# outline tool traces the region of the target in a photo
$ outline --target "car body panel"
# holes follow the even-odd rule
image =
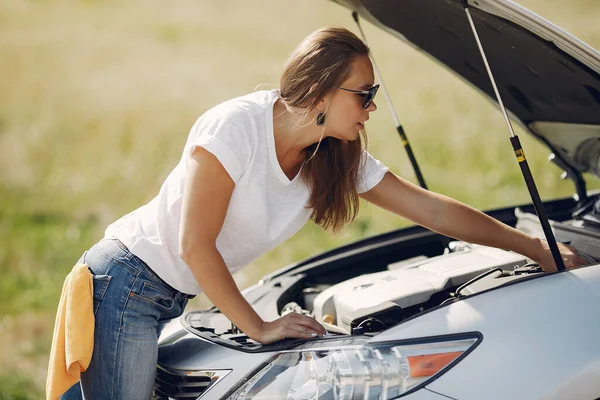
[[[483,336],[483,341],[473,352],[439,378],[426,386],[432,390],[459,399],[481,399],[481,392],[494,393],[490,398],[505,399],[521,399],[556,398],[562,392],[572,390],[575,381],[586,379],[586,386],[577,390],[600,395],[600,370],[596,369],[600,360],[600,300],[598,292],[600,285],[600,264],[562,273],[541,276],[493,291],[472,296],[400,324],[376,336],[371,342],[407,339],[472,331],[479,331]],[[518,382],[514,380],[521,372],[524,378]],[[594,388],[589,383],[597,384]]]

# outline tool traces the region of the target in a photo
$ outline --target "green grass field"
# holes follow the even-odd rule
[[[326,25],[344,26],[356,31],[348,11],[332,3],[313,0],[298,2],[272,0],[258,3],[236,0],[184,2],[89,0],[76,2],[31,0],[13,0],[0,4],[0,272],[0,400],[42,398],[55,312],[63,280],[82,252],[100,238],[107,224],[151,199],[172,167],[176,164],[190,127],[203,111],[220,102],[256,89],[277,87],[280,68],[292,48],[311,31]],[[365,23],[371,47],[430,188],[482,209],[494,208],[528,201],[528,195],[510,145],[501,113],[475,91],[427,57]],[[262,257],[235,277],[241,287],[246,287],[270,271],[331,247],[408,224],[372,207],[364,206],[357,220],[336,237],[310,224],[285,244]],[[528,0],[520,2],[595,47],[600,49],[600,8],[595,0]],[[389,112],[380,96],[379,111],[369,120],[369,150],[394,171],[415,182],[412,170],[394,128]],[[546,161],[547,152],[536,140],[521,136],[543,199],[572,195],[573,189],[569,182],[559,180],[560,171]],[[189,306],[198,308],[209,303],[202,297]]]

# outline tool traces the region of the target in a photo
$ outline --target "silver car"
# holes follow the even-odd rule
[[[311,315],[327,327],[328,336],[309,340],[287,340],[264,346],[246,337],[216,309],[190,312],[165,326],[160,337],[155,392],[156,399],[358,399],[467,400],[500,399],[592,400],[600,398],[600,263],[600,193],[587,191],[582,172],[600,179],[600,54],[569,34],[518,5],[505,0],[471,0],[468,7],[509,116],[548,147],[550,157],[574,183],[574,197],[543,203],[557,240],[569,243],[591,259],[591,266],[554,273],[542,273],[540,267],[517,253],[454,241],[417,226],[361,240],[278,270],[243,293],[264,320],[273,320],[291,311]],[[428,55],[481,91],[490,101],[497,101],[461,0],[337,0],[343,6]],[[542,226],[531,204],[490,211],[491,216],[531,234],[543,237]]]

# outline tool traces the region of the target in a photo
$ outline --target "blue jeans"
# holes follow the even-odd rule
[[[161,326],[166,322],[181,315],[188,301],[192,296],[179,292],[160,279],[144,262],[128,250],[118,239],[103,239],[83,255],[80,261],[88,264],[93,274],[94,308],[95,319],[94,348],[89,368],[81,376],[81,381],[68,390],[60,399],[66,400],[83,399],[103,400],[108,399],[123,400],[150,399],[153,391],[158,349],[157,342]]]

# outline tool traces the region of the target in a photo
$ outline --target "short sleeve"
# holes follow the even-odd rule
[[[203,115],[196,123],[192,129],[187,151],[187,157],[191,157],[196,145],[204,148],[216,157],[223,166],[234,182],[238,181],[247,167],[253,151],[252,144],[252,127],[250,123],[245,121],[243,115],[240,115],[242,111],[232,112],[209,112]]]
[[[380,161],[372,157],[365,149],[361,156],[361,170],[359,170],[357,187],[358,193],[363,193],[367,192],[377,185],[383,178],[385,174],[389,169]]]

